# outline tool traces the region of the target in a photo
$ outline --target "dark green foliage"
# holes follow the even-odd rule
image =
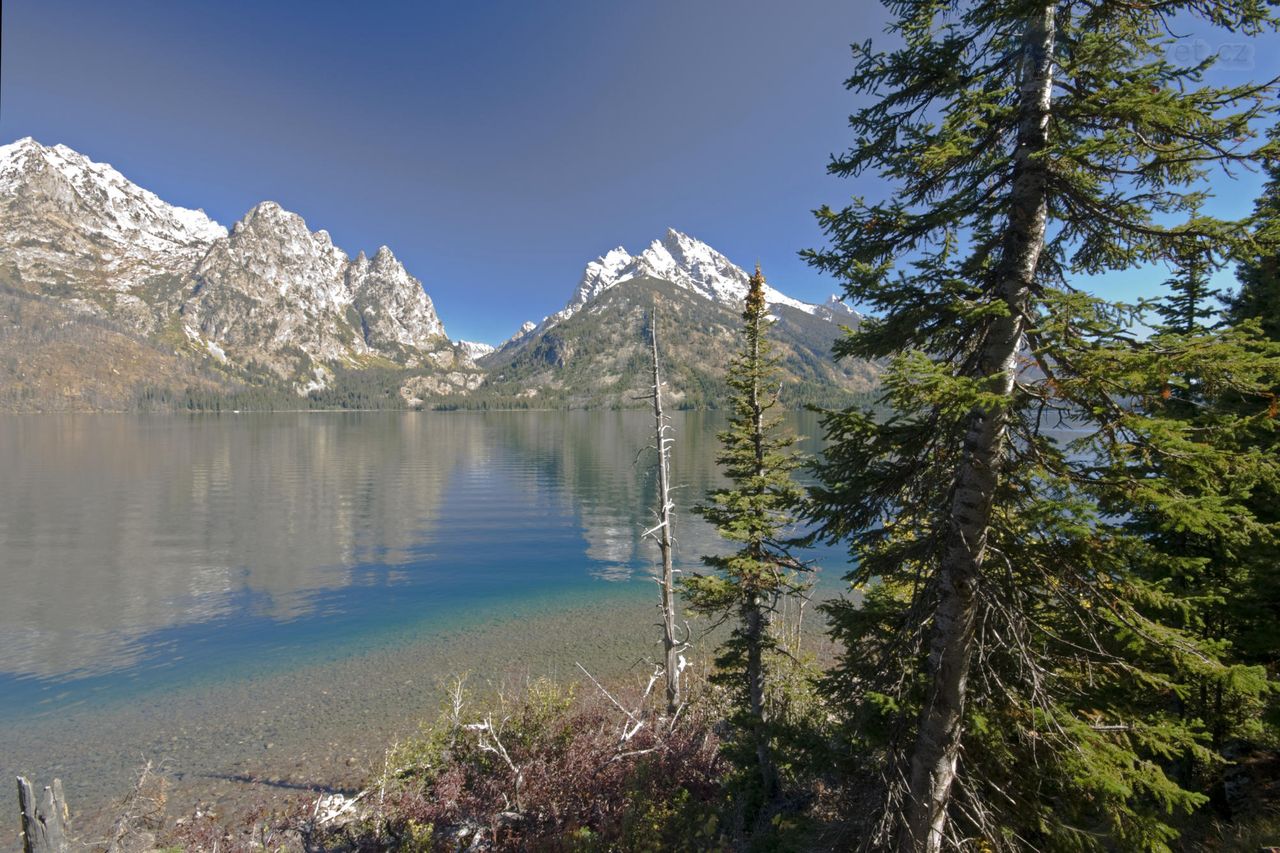
[[[1230,299],[1230,319],[1236,323],[1252,319],[1260,323],[1263,333],[1273,340],[1280,340],[1280,124],[1271,130],[1268,147],[1263,151],[1265,166],[1269,179],[1256,203],[1252,219],[1252,241],[1246,248],[1237,272],[1241,287]]]
[[[1219,266],[1213,257],[1212,250],[1208,245],[1191,242],[1174,250],[1174,275],[1164,283],[1169,292],[1166,297],[1155,303],[1155,311],[1163,321],[1163,330],[1184,335],[1192,335],[1204,332],[1207,326],[1214,325],[1221,312],[1220,304],[1221,292],[1211,287],[1210,278]]]
[[[1255,328],[1270,341],[1280,344],[1280,125],[1272,128],[1264,154],[1268,179],[1256,203],[1251,221],[1252,242],[1247,246],[1237,273],[1241,288],[1229,299],[1227,318],[1238,334]],[[1253,542],[1238,557],[1239,565],[1234,576],[1223,580],[1231,589],[1231,607],[1221,612],[1214,628],[1226,636],[1236,660],[1265,667],[1273,676],[1280,672],[1280,567],[1280,541],[1275,539]],[[1273,453],[1280,454],[1276,439],[1277,421],[1280,414],[1280,375],[1273,374],[1268,381],[1269,418],[1240,436],[1240,444],[1270,447]],[[1249,501],[1255,516],[1275,529],[1280,523],[1280,484],[1274,480],[1258,482]],[[1267,718],[1270,726],[1266,734],[1273,749],[1280,744],[1280,696],[1273,695]],[[1248,401],[1218,400],[1216,404],[1232,406],[1233,410],[1248,412]],[[1212,700],[1217,704],[1219,691],[1215,688]]]
[[[728,365],[727,381],[732,393],[729,426],[719,434],[722,449],[716,460],[732,486],[710,492],[708,503],[695,508],[724,538],[741,546],[728,556],[704,556],[702,561],[716,573],[688,577],[683,586],[693,610],[723,619],[736,617],[736,625],[720,651],[716,681],[731,688],[737,705],[733,720],[740,733],[736,744],[739,762],[753,768],[752,777],[765,801],[777,794],[777,778],[766,698],[771,659],[778,654],[778,633],[771,625],[782,598],[800,593],[807,587],[799,574],[805,567],[792,557],[779,537],[795,521],[789,513],[802,496],[790,473],[800,464],[791,450],[796,438],[783,430],[779,409],[781,391],[778,363],[768,336],[770,324],[764,297],[764,279],[758,267],[751,279],[743,316],[742,348]]]
[[[877,97],[850,119],[857,141],[830,169],[839,176],[873,172],[893,183],[889,201],[818,212],[831,248],[808,254],[813,264],[846,280],[846,294],[881,314],[837,345],[842,355],[891,360],[884,384],[888,419],[851,409],[828,416],[829,448],[810,509],[825,539],[848,541],[860,564],[849,581],[867,590],[864,606],[838,602],[828,610],[845,653],[827,686],[845,711],[851,795],[866,818],[863,843],[932,850],[977,838],[998,849],[1164,849],[1207,798],[1185,767],[1215,764],[1215,736],[1191,701],[1206,680],[1232,685],[1246,707],[1268,690],[1262,671],[1234,662],[1222,640],[1202,630],[1235,567],[1227,557],[1182,553],[1178,537],[1207,537],[1237,552],[1271,535],[1249,498],[1277,469],[1272,447],[1240,438],[1274,427],[1265,388],[1278,367],[1274,354],[1246,332],[1207,333],[1203,268],[1187,274],[1186,304],[1170,305],[1169,328],[1146,342],[1132,336],[1133,310],[1075,290],[1072,277],[1162,261],[1203,264],[1207,246],[1223,256],[1247,242],[1241,226],[1198,216],[1208,166],[1250,160],[1250,124],[1268,108],[1264,86],[1202,86],[1202,68],[1174,68],[1163,52],[1165,16],[1196,15],[1245,35],[1274,24],[1264,3],[1173,3],[1160,6],[968,3],[958,8],[911,1],[889,3],[904,47],[883,54],[861,44],[850,87]],[[1177,400],[1193,383],[1196,397],[1238,401],[1185,417]],[[944,819],[928,834],[914,816],[937,803]],[[944,770],[938,764],[916,760],[939,743]],[[938,727],[940,709],[959,712],[957,724]]]
[[[410,370],[375,368],[360,370],[337,369],[326,387],[300,397],[293,383],[280,380],[268,371],[250,364],[246,370],[254,379],[229,390],[189,387],[179,393],[164,387],[144,386],[136,392],[135,408],[144,411],[180,411],[221,412],[240,411],[359,410],[405,409],[406,404],[399,391],[406,380],[420,373]]]

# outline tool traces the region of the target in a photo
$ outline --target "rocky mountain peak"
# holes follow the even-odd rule
[[[30,168],[33,161],[41,157],[45,148],[32,137],[28,136],[0,147],[0,176]]]
[[[461,352],[473,361],[487,355],[492,353],[497,349],[493,345],[481,342],[476,342],[464,340],[456,340],[452,342]]]
[[[513,347],[528,337],[538,329],[540,324],[530,321],[525,321],[513,335],[497,347],[495,351],[502,351]],[[545,318],[544,323],[548,322],[551,318]]]
[[[212,242],[226,236],[227,230],[200,211],[173,206],[134,184],[109,165],[93,161],[65,145],[45,146],[28,136],[0,148],[0,204],[7,226],[0,238],[4,245],[16,239],[45,246],[49,254],[39,259],[50,268],[69,270],[92,260],[103,284],[112,289],[124,289],[149,275],[203,254]],[[28,251],[22,261],[30,260],[38,252]]]
[[[311,231],[303,217],[270,200],[255,205],[228,230],[199,211],[173,206],[133,183],[107,164],[97,163],[64,145],[46,146],[28,137],[0,147],[0,284],[28,292],[73,337],[76,324],[65,319],[96,316],[123,350],[145,350],[190,384],[190,370],[212,358],[226,377],[260,381],[264,368],[302,393],[324,387],[339,366],[355,369],[370,363],[457,370],[472,364],[467,355],[451,345],[428,295],[387,246],[350,260],[325,230]],[[480,374],[468,374],[452,385],[473,390]],[[222,381],[213,374],[200,375],[206,384]]]
[[[624,273],[635,260],[622,246],[618,246],[586,265],[582,276],[573,296],[564,309],[551,317],[547,321],[565,319],[573,314],[587,302],[605,290],[626,279]]]
[[[668,229],[663,238],[654,240],[637,260],[651,275],[694,290],[716,302],[735,303],[745,297],[748,277],[745,271],[735,265],[725,256],[708,245],[674,229]]]
[[[384,271],[404,271],[403,265],[399,261],[388,246],[382,244],[375,253],[371,261],[371,268]]]
[[[419,280],[410,275],[388,246],[379,247],[372,259],[366,263],[354,262],[347,268],[346,283],[354,306],[360,315],[366,344],[376,349],[390,347],[420,347],[446,338],[445,330]]]
[[[668,228],[663,237],[654,240],[640,255],[633,256],[624,248],[619,246],[587,264],[577,288],[563,310],[545,319],[542,325],[547,327],[566,320],[603,292],[627,281],[647,277],[668,281],[712,301],[738,310],[745,298],[749,277],[745,271],[709,245],[673,228]],[[819,307],[793,298],[766,284],[766,299],[770,304],[787,305],[812,315]]]
[[[227,239],[216,244],[194,271],[197,278],[208,282],[216,279],[216,286],[231,286],[257,299],[273,299],[293,292],[304,301],[314,298],[330,303],[341,301],[343,288],[342,277],[349,258],[334,245],[325,231],[311,232],[302,216],[284,209],[277,202],[263,201],[254,206],[236,223]]]
[[[254,205],[233,227],[231,234],[237,235],[247,231],[255,231],[265,235],[274,235],[278,237],[291,237],[310,240],[319,244],[333,245],[327,231],[311,232],[302,216],[285,209],[276,202],[267,200]]]

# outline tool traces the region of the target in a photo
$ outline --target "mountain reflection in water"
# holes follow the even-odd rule
[[[84,679],[140,679],[157,666],[189,671],[267,646],[327,644],[333,650],[366,631],[517,597],[561,590],[588,596],[605,581],[642,582],[653,568],[651,546],[640,538],[653,513],[651,423],[642,412],[567,413],[318,413],[204,416],[29,416],[0,418],[0,672],[0,688],[25,680],[50,685]],[[675,417],[679,560],[688,569],[699,565],[698,556],[724,547],[710,528],[685,510],[719,481],[714,460],[720,415],[683,412]],[[815,415],[792,417],[805,449],[813,453],[820,433]]]

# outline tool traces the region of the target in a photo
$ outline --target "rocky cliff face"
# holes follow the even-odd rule
[[[149,275],[182,271],[200,258],[214,241],[226,237],[226,229],[199,211],[172,206],[130,182],[109,165],[96,163],[65,146],[44,147],[29,137],[0,147],[0,206],[6,223],[0,230],[0,249],[8,266],[31,284],[57,283],[73,287],[124,290],[140,285]]]
[[[314,369],[304,361],[360,366],[374,359],[415,366],[422,363],[423,356],[449,346],[445,330],[420,282],[409,274],[385,245],[370,260],[362,253],[352,260],[333,244],[326,231],[311,232],[302,218],[272,202],[263,202],[238,222],[226,238],[215,241],[187,278],[187,294],[180,309],[187,335],[237,358],[258,357],[284,377]]]
[[[363,337],[369,348],[384,352],[394,352],[400,348],[420,348],[429,343],[434,347],[447,334],[436,313],[432,302],[417,279],[410,276],[388,247],[382,246],[368,262],[362,254],[346,269],[347,285],[360,318]]]
[[[465,390],[480,382],[470,355],[452,346],[424,288],[384,245],[371,257],[349,258],[324,231],[311,232],[302,218],[269,201],[255,206],[229,231],[201,212],[167,204],[108,165],[95,162],[65,146],[44,146],[29,138],[0,147],[0,356],[8,355],[13,375],[0,391],[0,401],[63,397],[39,408],[115,407],[128,400],[131,386],[201,387],[212,392],[246,382],[279,381],[301,393],[324,386],[336,369],[361,367],[447,369],[463,378],[442,388]],[[100,353],[100,366],[90,370],[90,348]]]

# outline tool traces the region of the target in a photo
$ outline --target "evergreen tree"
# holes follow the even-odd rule
[[[902,46],[887,53],[856,45],[857,69],[848,86],[877,98],[850,118],[857,141],[830,169],[843,177],[872,171],[893,183],[892,200],[818,211],[831,248],[808,254],[813,264],[846,280],[846,294],[881,315],[836,345],[839,355],[889,360],[884,392],[892,417],[850,410],[826,418],[831,444],[810,501],[822,537],[849,540],[861,563],[849,579],[868,590],[862,607],[846,601],[829,609],[846,652],[829,688],[849,708],[849,759],[874,816],[866,846],[933,851],[979,837],[992,847],[1162,849],[1176,834],[1176,819],[1205,801],[1165,773],[1176,755],[1212,761],[1200,723],[1172,711],[1192,669],[1206,677],[1227,672],[1218,647],[1180,622],[1181,599],[1155,576],[1163,552],[1122,519],[1139,510],[1161,529],[1260,535],[1239,484],[1275,462],[1257,447],[1242,453],[1223,437],[1268,415],[1258,389],[1276,362],[1245,340],[1165,351],[1132,338],[1131,311],[1071,287],[1070,277],[1190,256],[1210,245],[1227,252],[1244,238],[1237,225],[1197,216],[1208,168],[1249,160],[1250,123],[1268,108],[1266,86],[1203,86],[1206,67],[1173,67],[1162,49],[1167,17],[1186,14],[1247,35],[1275,25],[1265,2],[945,4],[890,0]],[[1163,400],[1176,374],[1198,376],[1206,389],[1248,401],[1247,410],[1204,425],[1156,417],[1134,401]]]
[[[1167,448],[1181,451],[1143,459],[1127,453],[1097,453],[1098,459],[1112,462],[1111,479],[1164,479],[1163,492],[1177,501],[1177,505],[1112,495],[1102,508],[1125,518],[1124,530],[1143,547],[1131,557],[1133,572],[1168,597],[1163,620],[1193,638],[1215,657],[1210,667],[1195,657],[1170,659],[1175,666],[1166,674],[1177,686],[1168,707],[1182,719],[1199,723],[1201,738],[1215,754],[1233,742],[1257,742],[1264,734],[1262,714],[1267,698],[1279,685],[1269,680],[1268,669],[1257,655],[1259,629],[1274,638],[1275,598],[1271,599],[1272,620],[1257,619],[1268,609],[1266,597],[1258,594],[1260,581],[1275,575],[1277,530],[1274,506],[1280,475],[1277,423],[1268,405],[1268,382],[1276,379],[1280,348],[1266,341],[1254,326],[1226,327],[1209,299],[1217,296],[1206,287],[1212,262],[1207,250],[1189,249],[1179,258],[1166,295],[1152,307],[1164,322],[1139,346],[1116,347],[1107,357],[1115,373],[1145,376],[1146,393],[1129,401],[1130,413]],[[1219,795],[1222,764],[1215,755],[1188,750],[1171,767],[1180,786]],[[1212,477],[1218,470],[1232,477],[1229,485]],[[1199,458],[1191,465],[1180,456],[1189,450]],[[1227,462],[1234,457],[1250,460],[1246,467]],[[1228,804],[1218,795],[1216,805],[1222,813]],[[1235,523],[1213,523],[1214,514]]]
[[[1265,168],[1269,177],[1259,198],[1256,202],[1252,220],[1252,241],[1237,271],[1240,288],[1231,298],[1229,316],[1234,323],[1253,319],[1259,322],[1264,333],[1273,340],[1280,340],[1280,125],[1275,125],[1270,134],[1269,146],[1264,153]]]
[[[799,463],[791,449],[796,439],[781,425],[779,368],[767,332],[770,322],[764,294],[765,279],[757,265],[744,303],[742,348],[729,365],[727,381],[732,391],[732,411],[727,428],[719,434],[722,450],[716,459],[732,486],[709,492],[709,502],[695,509],[726,539],[742,545],[728,556],[703,556],[703,562],[717,572],[690,576],[683,586],[694,611],[726,618],[737,616],[737,624],[719,653],[717,680],[734,688],[739,710],[734,720],[748,748],[764,802],[776,796],[778,783],[766,699],[769,656],[777,651],[777,636],[769,627],[781,598],[801,592],[805,587],[798,572],[804,569],[780,540],[780,533],[794,521],[789,512],[802,495],[790,476]]]
[[[1251,240],[1246,246],[1237,274],[1240,287],[1228,301],[1227,320],[1237,332],[1254,328],[1269,340],[1280,344],[1280,125],[1273,126],[1263,157],[1268,178],[1256,203],[1251,221]],[[1244,662],[1263,666],[1274,675],[1280,671],[1280,541],[1253,543],[1243,575],[1233,579],[1235,604],[1225,625],[1237,658]],[[1273,525],[1280,524],[1280,483],[1273,481],[1255,489],[1250,502],[1255,514]],[[1278,456],[1277,425],[1274,418],[1245,439],[1272,448]],[[1280,695],[1273,695],[1269,722],[1272,742],[1280,741]],[[1270,378],[1271,412],[1280,415],[1280,376]]]
[[[1175,248],[1174,275],[1164,283],[1169,293],[1155,304],[1155,310],[1162,320],[1166,331],[1188,335],[1205,332],[1208,323],[1221,315],[1221,292],[1211,286],[1211,276],[1219,267],[1209,246],[1192,241]]]

